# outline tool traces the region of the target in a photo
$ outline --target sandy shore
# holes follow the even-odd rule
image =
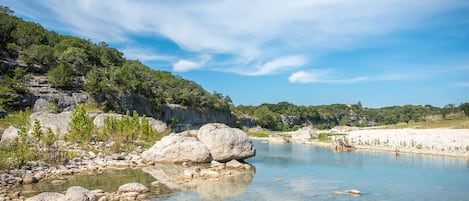
[[[354,146],[359,149],[366,149],[390,151],[394,152],[398,149],[400,153],[406,153],[425,154],[446,156],[467,157],[469,158],[469,129],[447,129],[443,128],[437,129],[414,129],[408,128],[406,129],[364,129],[348,131],[345,136],[338,136],[335,138],[342,138],[349,144]]]

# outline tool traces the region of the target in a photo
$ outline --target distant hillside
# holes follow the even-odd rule
[[[20,18],[12,16],[12,12],[2,7],[0,18],[0,110],[15,111],[34,106],[35,101],[41,97],[41,93],[55,94],[60,93],[66,94],[79,93],[88,94],[101,109],[118,111],[139,109],[145,103],[145,111],[139,111],[140,114],[161,111],[163,104],[176,104],[187,107],[199,112],[216,111],[230,114],[231,100],[218,93],[209,93],[196,83],[173,75],[169,72],[154,70],[137,61],[125,59],[122,53],[103,42],[95,44],[91,41],[46,30],[41,25],[25,21]],[[30,90],[45,84],[49,86],[35,92]],[[65,95],[51,100],[60,106],[61,97],[69,97]],[[46,99],[51,96],[44,96]],[[44,93],[44,89],[49,91]]]

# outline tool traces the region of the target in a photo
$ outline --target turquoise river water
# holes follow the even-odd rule
[[[397,158],[394,153],[361,151],[339,153],[323,148],[309,145],[297,144],[267,144],[254,140],[258,155],[245,161],[255,166],[255,173],[239,179],[229,180],[192,191],[178,190],[172,190],[164,186],[150,187],[151,192],[149,198],[153,200],[257,200],[261,201],[334,200],[355,200],[366,201],[393,200],[400,201],[404,200],[421,201],[458,201],[469,200],[469,159],[461,158],[414,155],[401,155]],[[78,176],[72,179],[66,184],[58,187],[45,184],[39,184],[31,187],[39,191],[62,191],[73,185],[78,185],[90,189],[102,189],[106,191],[115,191],[118,186],[128,182],[139,182],[147,186],[154,180],[152,176],[140,170],[130,170],[108,172],[102,175],[84,176]],[[361,196],[355,197],[348,194],[335,194],[336,190],[342,192],[349,189],[356,189],[362,192]]]

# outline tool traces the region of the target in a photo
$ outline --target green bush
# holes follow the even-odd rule
[[[70,123],[70,128],[68,134],[66,135],[66,139],[73,142],[84,143],[91,141],[91,137],[94,126],[91,120],[88,116],[82,104],[80,104],[73,110],[72,115],[72,117]]]

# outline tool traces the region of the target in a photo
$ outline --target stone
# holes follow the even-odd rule
[[[151,126],[152,124],[152,128],[156,131],[160,133],[163,133],[167,131],[168,129],[168,127],[166,123],[162,121],[154,119],[155,118],[147,117],[146,119]]]
[[[50,102],[49,102],[46,100],[42,98],[40,98],[36,100],[33,107],[33,112],[45,112],[49,110]]]
[[[23,177],[23,184],[27,184],[36,183],[38,182],[38,179],[31,174],[25,174]]]
[[[163,137],[160,141],[156,142],[149,150],[145,151],[141,154],[142,159],[147,162],[151,161],[158,162],[167,162],[171,163],[186,162],[203,163],[210,162],[212,158],[211,157],[209,149],[203,144],[193,137],[188,137],[174,134],[167,136]]]
[[[32,197],[26,199],[26,201],[64,201],[65,199],[65,195],[60,193],[52,192],[44,192]]]
[[[202,169],[200,173],[201,176],[203,177],[212,178],[216,178],[220,176],[220,174],[216,171],[208,169]]]
[[[12,126],[9,126],[3,133],[1,137],[0,144],[1,145],[6,145],[12,143],[17,137],[18,139],[18,132],[21,130]]]
[[[53,185],[61,185],[67,182],[64,180],[52,180],[51,183]]]
[[[301,141],[310,140],[314,138],[317,138],[318,134],[317,133],[313,128],[312,126],[306,126],[308,127],[304,127],[292,132],[287,133],[290,134],[292,139],[292,140],[297,141]]]
[[[135,182],[133,183],[129,183],[122,185],[118,188],[118,192],[121,193],[132,192],[143,193],[149,191],[149,189],[143,185],[139,183],[135,183]]]
[[[351,190],[346,190],[347,193],[354,195],[359,195],[362,193],[358,190],[353,189]]]
[[[230,161],[226,163],[226,168],[236,169],[240,169],[244,168],[244,164],[239,162],[239,161],[233,159],[233,160]]]
[[[226,169],[225,168],[225,163],[221,163],[214,160],[213,160],[210,165],[210,167],[216,170]]]
[[[69,188],[68,188],[65,195],[65,201],[97,201],[97,197],[95,193],[87,189],[78,186],[74,186]]]
[[[223,124],[217,123],[210,123],[201,127],[198,132],[197,137],[200,141],[209,149],[213,159],[220,162],[224,162],[229,161],[233,159],[242,160],[256,155],[256,150],[254,146],[249,138],[246,133],[241,130],[236,128],[232,128]]]
[[[72,112],[68,111],[70,112],[64,112],[56,114],[37,112],[38,113],[33,113],[30,117],[30,125],[32,129],[34,127],[34,123],[36,119],[40,122],[41,127],[45,132],[47,128],[49,128],[56,134],[60,136],[62,136],[69,131],[69,123],[71,120]]]

